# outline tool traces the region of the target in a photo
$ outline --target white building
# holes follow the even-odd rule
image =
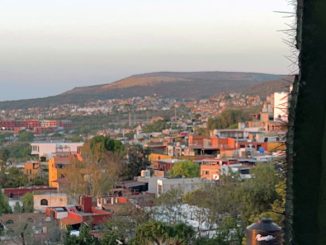
[[[274,121],[283,121],[287,122],[288,120],[288,108],[289,92],[275,92],[274,95]]]
[[[41,142],[43,143],[31,143],[32,149],[31,155],[36,155],[40,157],[40,158],[43,157],[47,159],[51,158],[53,154],[61,152],[73,153],[77,153],[79,147],[83,146],[84,142],[74,143],[66,143],[62,142],[50,143],[45,143]]]
[[[160,195],[169,191],[173,189],[177,189],[183,192],[184,193],[190,192],[200,188],[205,182],[206,181],[199,178],[173,178],[153,177],[149,177],[151,178],[146,178],[146,182],[148,182],[148,192],[151,193],[155,194],[156,196],[160,196]]]

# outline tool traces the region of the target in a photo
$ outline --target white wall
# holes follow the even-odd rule
[[[288,119],[288,92],[278,92],[274,93],[274,121],[282,120],[283,121],[287,121]]]

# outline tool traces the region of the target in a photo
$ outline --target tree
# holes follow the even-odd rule
[[[95,136],[88,142],[90,150],[93,156],[97,156],[99,157],[106,152],[109,152],[119,154],[123,154],[125,149],[124,146],[121,141],[109,138],[110,137],[102,136]]]
[[[34,211],[34,205],[33,198],[33,194],[29,192],[30,193],[26,193],[22,198],[23,208],[22,206],[22,211],[26,213],[30,213]]]
[[[105,240],[114,241],[112,240],[117,239],[122,242],[126,243],[126,241],[134,237],[137,227],[149,221],[149,213],[143,210],[136,207],[132,203],[128,203],[121,206],[116,210],[114,214],[110,220],[106,225]],[[104,245],[105,243],[102,241]],[[117,243],[112,243],[115,244]]]
[[[182,199],[183,193],[182,189],[175,188],[163,194],[155,201],[156,205],[156,206],[153,210],[154,218],[155,216],[158,220],[159,219],[163,216],[170,224],[175,224],[181,222],[183,218],[181,212],[180,214],[180,209],[183,203]]]
[[[81,151],[83,160],[72,159],[70,164],[63,169],[62,173],[65,177],[65,181],[62,183],[63,189],[75,198],[82,194],[86,194],[98,197],[102,196],[105,194],[109,193],[119,179],[121,175],[123,167],[122,160],[122,155],[124,151],[124,147],[120,141],[112,140],[103,136],[97,136],[85,143]]]
[[[248,120],[250,117],[250,110],[231,109],[223,111],[218,117],[213,118],[209,118],[207,125],[208,130],[219,129],[223,129],[231,127],[234,128],[234,125],[240,122]]]
[[[243,217],[251,222],[256,221],[255,217],[259,216],[262,213],[271,209],[273,203],[278,197],[276,190],[276,186],[279,182],[280,178],[277,174],[275,168],[273,164],[261,164],[256,166],[252,171],[253,178],[249,180],[242,183],[239,191],[243,194],[240,195],[242,205],[241,210]]]
[[[172,226],[172,227],[170,235],[174,244],[177,245],[186,245],[191,244],[195,236],[195,232],[194,232],[193,228],[183,223],[179,223]]]
[[[23,210],[22,207],[19,202],[16,202],[14,208],[14,213],[22,213]]]
[[[10,151],[6,148],[1,148],[0,151],[0,169],[2,165],[3,166],[4,166],[9,158],[10,154]]]
[[[145,223],[137,228],[136,235],[134,242],[134,244],[144,244],[142,245],[151,244],[162,245],[167,244],[182,245],[186,245],[191,244],[195,234],[191,227],[184,224],[169,225],[162,222],[156,221],[150,221]]]
[[[183,161],[175,163],[169,173],[171,177],[185,177],[190,178],[199,177],[199,165],[194,163],[190,161]]]
[[[3,170],[0,174],[0,185],[1,185],[6,188],[14,188],[18,187],[25,186],[28,184],[28,180],[27,176],[22,173],[19,169],[13,167],[9,167],[9,168]]]
[[[169,227],[165,224],[160,222],[154,221],[150,221],[142,225],[137,228],[136,233],[135,244],[145,244],[143,245],[149,244],[154,242],[157,245],[164,245],[164,243],[168,240],[169,236]]]
[[[44,186],[48,184],[48,178],[44,176],[36,176],[35,178],[31,179],[29,184],[35,186]]]
[[[271,206],[271,209],[259,215],[258,219],[266,218],[270,218],[277,224],[282,224],[284,223],[285,213],[286,190],[286,185],[285,180],[281,180],[280,182],[276,184],[275,190],[277,194],[277,198],[274,201]]]
[[[141,171],[142,170],[146,169],[150,164],[148,160],[148,153],[146,150],[145,151],[141,145],[129,145],[127,148],[127,158],[126,165],[123,169],[123,174],[122,172],[123,177],[127,179],[131,179],[135,177],[135,176],[139,176]]]
[[[64,245],[100,245],[100,244],[99,240],[91,235],[91,231],[89,226],[83,224],[82,226],[81,224],[79,236],[75,236],[70,234],[71,230],[69,229],[67,230],[66,235],[64,241]]]
[[[12,133],[0,133],[0,144],[2,144],[9,141],[10,139],[13,135]]]
[[[168,128],[167,121],[165,120],[160,120],[156,121],[143,127],[143,132],[145,133],[160,132],[165,129]]]
[[[19,132],[18,136],[18,140],[22,142],[32,142],[34,139],[34,134],[32,132],[26,131],[23,131]]]
[[[122,240],[118,234],[113,230],[110,230],[112,231],[106,233],[104,237],[100,242],[100,244],[105,245],[115,245],[119,244],[118,241],[123,244],[121,241]]]
[[[11,208],[10,207],[7,199],[1,191],[0,192],[0,216],[5,213],[9,213],[11,212]]]
[[[277,172],[273,164],[261,164],[252,169],[253,178],[248,180],[242,181],[235,176],[223,176],[217,185],[210,185],[184,196],[183,200],[190,205],[194,205],[203,209],[207,209],[207,212],[203,212],[199,215],[202,215],[201,219],[206,221],[211,226],[210,229],[216,229],[217,235],[215,238],[218,242],[215,244],[230,244],[230,238],[233,244],[241,244],[243,232],[248,225],[255,221],[262,215],[273,218],[272,214],[278,213],[280,219],[284,210],[284,193],[281,188],[284,187],[284,179],[281,173]]]
[[[31,149],[31,145],[29,143],[25,142],[16,142],[9,145],[4,148],[2,148],[5,153],[5,155],[3,155],[7,157],[7,159],[21,160],[25,160],[30,158]],[[9,152],[9,156],[7,155]]]

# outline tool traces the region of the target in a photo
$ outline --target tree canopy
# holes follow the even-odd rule
[[[191,243],[195,236],[194,230],[189,226],[182,224],[170,225],[162,222],[156,221],[150,221],[143,224],[137,228],[136,232],[136,236],[133,244],[152,244],[161,245],[168,244],[183,245],[187,245]]]
[[[90,150],[93,155],[100,155],[106,152],[117,153],[115,154],[120,154],[124,153],[125,148],[121,141],[109,138],[110,137],[102,136],[95,136],[88,142],[84,144],[89,144],[89,146]]]
[[[98,197],[107,193],[113,188],[115,184],[120,178],[124,165],[122,160],[125,150],[124,146],[120,141],[111,139],[104,136],[97,136],[85,143],[82,149],[82,154],[83,158],[81,161],[77,159],[71,159],[71,163],[62,170],[62,172],[66,180],[62,185],[64,190],[76,198],[81,194],[86,194]]]
[[[32,142],[34,139],[34,134],[32,132],[26,131],[23,131],[19,132],[18,136],[18,140],[22,142]]]
[[[11,212],[11,208],[10,207],[7,199],[5,195],[0,191],[0,216],[5,213],[9,213]]]
[[[207,123],[207,127],[209,130],[218,129],[223,129],[231,127],[237,127],[237,123],[245,121],[249,119],[250,117],[250,111],[237,109],[231,109],[223,111],[218,117],[213,118],[209,118],[208,122]]]
[[[23,211],[24,212],[28,213],[33,212],[34,208],[33,195],[32,193],[27,193],[22,197],[23,209],[22,207]]]
[[[190,161],[183,161],[175,163],[169,173],[171,177],[185,177],[190,178],[199,177],[199,165]]]
[[[158,120],[150,124],[144,126],[143,128],[143,132],[147,133],[156,132],[160,132],[165,129],[168,128],[168,125],[166,120]]]

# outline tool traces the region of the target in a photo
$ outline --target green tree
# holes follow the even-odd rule
[[[10,151],[6,148],[0,148],[0,167],[1,169],[1,165],[4,166],[9,158],[10,156]]]
[[[217,117],[213,118],[209,118],[207,125],[208,130],[218,129],[222,129],[229,128],[229,127],[234,128],[237,124],[238,122],[242,122],[250,119],[251,110],[230,109],[224,111]]]
[[[26,131],[23,131],[19,132],[18,136],[18,140],[21,142],[32,142],[34,139],[34,134],[32,132]]]
[[[11,208],[10,207],[7,199],[1,191],[0,192],[0,216],[5,213],[9,213],[11,212]]]
[[[48,184],[48,178],[44,176],[39,176],[35,177],[35,178],[31,180],[29,184],[35,186],[44,186]]]
[[[110,137],[102,136],[95,136],[88,142],[85,145],[89,144],[90,153],[94,156],[96,156],[100,158],[104,153],[109,152],[117,154],[123,154],[125,150],[125,148],[121,141],[109,138]]]
[[[276,223],[281,225],[284,221],[285,215],[285,211],[286,191],[286,185],[285,180],[281,180],[280,182],[276,184],[275,190],[277,194],[277,198],[274,201],[271,206],[271,209],[259,215],[258,219],[266,218],[270,218]]]
[[[242,183],[240,191],[241,195],[240,196],[242,204],[242,213],[243,217],[251,222],[256,221],[255,217],[259,216],[262,213],[271,209],[273,203],[278,197],[276,190],[276,186],[279,182],[280,178],[277,173],[273,164],[264,164],[257,165],[252,171],[253,178],[249,180]]]
[[[110,232],[107,232],[104,237],[100,242],[101,245],[115,245],[119,244],[118,241],[121,243],[122,243],[121,239],[118,233],[113,230],[110,230]]]
[[[165,244],[182,245],[186,245],[190,244],[193,239],[195,234],[192,228],[184,224],[169,225],[162,222],[156,221],[150,221],[145,223],[137,228],[136,232],[136,236],[133,244],[140,244],[144,245],[149,244],[163,245]]]
[[[190,161],[183,161],[175,163],[169,173],[171,177],[185,177],[190,178],[199,177],[199,165]]]
[[[16,202],[14,208],[14,213],[22,213],[23,210],[22,207],[19,202]]]
[[[127,148],[127,157],[126,166],[124,167],[122,175],[124,176],[122,177],[128,179],[132,179],[136,176],[139,176],[141,171],[142,170],[146,169],[150,164],[148,159],[148,155],[149,153],[140,145],[129,145]]]
[[[91,235],[91,230],[89,226],[83,224],[82,226],[81,224],[79,236],[70,235],[71,230],[69,229],[67,230],[66,235],[64,241],[64,245],[100,245],[100,244],[99,240]]]
[[[0,144],[2,144],[9,141],[9,139],[14,135],[11,133],[0,133]]]
[[[29,192],[30,193],[26,193],[22,198],[23,208],[22,206],[22,211],[26,213],[30,213],[34,211],[34,205],[33,198],[33,194]]]
[[[28,184],[28,180],[27,176],[22,173],[23,172],[18,169],[13,167],[10,167],[0,172],[0,185],[1,185],[6,188],[14,188],[18,187],[25,186]]]
[[[143,132],[145,133],[160,132],[165,129],[168,128],[168,125],[166,120],[160,120],[156,121],[143,127]]]
[[[178,245],[186,245],[191,244],[195,236],[195,232],[194,232],[193,228],[183,223],[179,223],[174,225],[173,224],[170,234],[171,239],[172,237],[173,244]]]
[[[23,160],[30,159],[31,147],[32,146],[28,143],[20,142],[15,142],[5,147],[6,151],[9,152],[9,159],[18,160]]]
[[[243,233],[247,225],[251,224],[263,215],[274,218],[274,216],[269,215],[278,213],[280,219],[284,210],[284,179],[281,173],[276,170],[274,164],[261,164],[252,169],[253,178],[248,180],[241,181],[235,176],[222,176],[218,185],[208,185],[201,189],[188,194],[183,197],[184,202],[207,210],[208,212],[199,213],[200,216],[193,214],[197,217],[203,216],[200,219],[211,225],[211,228],[218,227],[215,239],[219,241],[215,244],[230,244],[230,238],[234,244],[241,244]]]

